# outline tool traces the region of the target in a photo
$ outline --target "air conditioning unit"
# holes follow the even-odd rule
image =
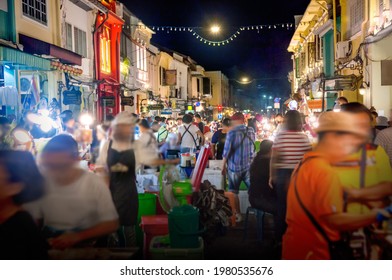
[[[352,45],[352,41],[341,41],[343,42],[338,42],[336,48],[336,59],[342,59],[347,58],[351,55],[353,46]]]

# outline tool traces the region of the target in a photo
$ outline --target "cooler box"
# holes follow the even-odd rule
[[[154,216],[142,216],[141,219],[141,227],[143,231],[144,235],[143,250],[144,257],[145,259],[149,259],[150,257],[149,253],[149,249],[151,241],[155,236],[159,236],[166,235],[169,233],[168,222],[168,216],[166,215],[156,215]]]
[[[150,250],[149,252],[152,259],[157,260],[202,260],[204,257],[204,244],[203,239],[199,236],[199,246],[196,248],[170,248],[170,240],[168,236],[157,236],[152,239],[150,246]]]

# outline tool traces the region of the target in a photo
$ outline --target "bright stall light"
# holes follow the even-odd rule
[[[17,129],[19,130],[15,130],[13,133],[14,138],[21,144],[25,144],[31,141],[31,138],[27,131]]]
[[[40,129],[45,133],[49,132],[53,127],[51,123],[49,122],[44,122],[40,125]]]
[[[89,126],[93,124],[93,119],[91,115],[87,114],[84,114],[80,116],[80,123],[85,126]]]

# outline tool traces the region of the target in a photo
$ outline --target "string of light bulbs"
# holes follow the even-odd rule
[[[267,30],[281,28],[289,29],[293,27],[293,23],[277,23],[279,24],[260,25],[256,25],[244,26],[238,27],[236,31],[226,38],[221,40],[211,40],[202,36],[198,30],[202,30],[206,28],[200,27],[195,27],[173,26],[153,26],[149,27],[154,31],[171,33],[169,32],[189,32],[199,41],[205,44],[212,46],[223,46],[231,43],[240,35],[242,31],[255,31],[259,32],[262,30]]]
[[[258,33],[265,30],[284,29],[290,29],[294,27],[297,28],[298,26],[291,23],[278,23],[274,24],[251,25],[236,27],[236,31],[229,36],[224,39],[218,40],[212,40],[205,37],[200,32],[209,28],[203,27],[177,26],[141,26],[139,25],[135,27],[142,28],[148,28],[155,32],[164,32],[168,33],[173,32],[188,32],[192,34],[195,38],[197,40],[205,44],[212,46],[223,46],[229,44],[235,40],[240,35],[242,31],[257,31]],[[126,29],[130,29],[131,26],[124,25],[123,28]],[[308,23],[300,23],[299,25],[306,24]]]

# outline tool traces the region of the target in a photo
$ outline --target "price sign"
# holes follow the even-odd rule
[[[81,98],[82,94],[81,91],[64,91],[63,94],[63,104],[66,105],[80,105],[81,103]]]

